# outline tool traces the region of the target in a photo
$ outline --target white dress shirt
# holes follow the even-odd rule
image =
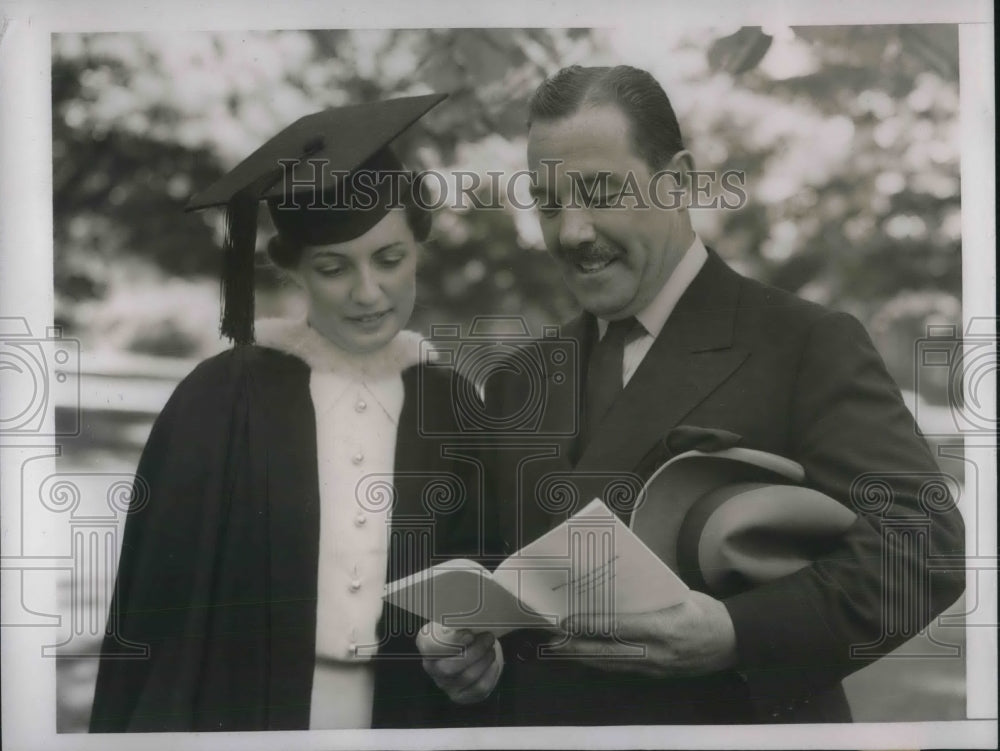
[[[626,343],[622,362],[623,387],[627,385],[653,344],[683,294],[700,271],[708,257],[707,249],[696,234],[694,240],[666,282],[648,306],[636,314],[636,318],[642,329],[641,333]],[[608,320],[597,318],[599,338],[603,339],[608,326]]]

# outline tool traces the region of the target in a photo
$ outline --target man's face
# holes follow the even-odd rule
[[[657,294],[694,238],[686,211],[678,208],[659,208],[651,199],[651,190],[655,190],[660,206],[680,206],[684,202],[668,194],[678,186],[667,176],[651,187],[652,168],[631,149],[628,119],[616,105],[587,106],[560,120],[535,122],[528,134],[528,166],[534,172],[541,226],[546,246],[561,266],[567,285],[583,308],[600,317],[612,320],[633,315],[645,308]],[[690,168],[688,152],[680,152],[664,169]],[[581,183],[587,189],[597,189],[592,201],[578,188]],[[624,188],[629,196],[618,200]]]

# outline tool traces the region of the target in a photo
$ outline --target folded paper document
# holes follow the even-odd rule
[[[668,607],[686,599],[689,590],[679,577],[600,501],[596,499],[579,512],[502,562],[492,573],[475,561],[458,559],[448,561],[387,585],[384,597],[389,603],[449,627],[503,634],[519,628],[556,628],[569,615],[592,614],[613,618],[616,613],[644,612]]]

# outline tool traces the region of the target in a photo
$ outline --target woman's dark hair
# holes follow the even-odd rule
[[[416,200],[413,196],[419,196],[423,185],[423,175],[419,174],[413,179],[403,179],[399,199],[405,212],[407,225],[417,241],[422,242],[426,240],[431,230],[432,218],[431,212],[427,207],[428,202]],[[289,237],[286,233],[278,232],[268,241],[267,252],[270,259],[277,267],[285,269],[294,268],[298,266],[305,248],[309,243],[304,243]],[[322,224],[323,216],[314,212],[303,214],[301,221],[313,224]]]
[[[620,108],[630,123],[630,137],[634,152],[643,159],[652,170],[662,169],[674,154],[684,149],[680,128],[668,96],[652,75],[641,69],[623,65],[611,67],[585,67],[574,65],[560,70],[540,84],[530,101],[528,125],[536,121],[549,121],[561,119],[574,114],[585,105],[613,104]]]

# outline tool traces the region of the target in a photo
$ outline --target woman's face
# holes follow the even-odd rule
[[[305,247],[295,274],[308,296],[308,319],[311,326],[343,350],[357,354],[373,352],[386,345],[408,322],[415,305],[417,244],[407,223],[403,209],[393,209],[364,235],[347,242]]]

